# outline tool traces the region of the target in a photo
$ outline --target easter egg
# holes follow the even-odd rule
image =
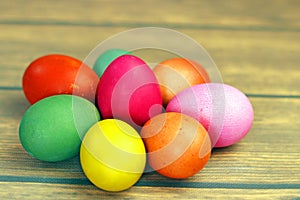
[[[80,162],[83,170],[88,179],[97,187],[107,191],[120,191],[128,189],[139,180],[144,170],[146,162],[146,154],[145,147],[141,138],[134,128],[128,124],[120,120],[114,119],[107,119],[96,123],[87,132],[83,140],[80,151]]]
[[[97,93],[97,101],[101,114],[104,119],[109,118],[113,118],[120,119],[134,126],[142,126],[150,117],[160,113],[162,110],[162,98],[157,80],[154,74],[147,64],[144,61],[137,57],[132,55],[123,55],[114,60],[108,67],[103,74],[99,83]]]
[[[19,135],[20,141],[25,150],[32,156],[43,161],[55,162],[68,159],[78,155],[82,138],[88,129],[95,123],[100,120],[99,112],[95,106],[89,101],[81,97],[69,95],[55,95],[43,99],[32,105],[24,114],[20,123],[19,130]]]
[[[156,76],[160,85],[160,89],[162,94],[163,103],[165,107],[169,101],[178,93],[184,89],[189,87],[195,85],[203,83],[210,82],[209,76],[205,69],[199,64],[197,62],[183,58],[172,58],[159,63],[153,70]]]
[[[96,73],[90,68],[79,60],[75,58],[69,56],[57,54],[49,54],[41,57],[35,60],[28,66],[23,75],[23,80],[22,84],[24,93],[28,101],[32,104],[46,97],[59,94],[71,94],[83,97],[93,102],[95,101],[95,95],[96,89],[99,79]]]
[[[109,49],[101,54],[97,59],[93,67],[93,69],[99,77],[101,77],[103,73],[110,63],[115,59],[120,56],[127,54],[131,54],[131,53],[125,50],[121,49]]]
[[[180,112],[188,115],[198,120],[207,129],[214,147],[222,147],[229,146],[238,142],[248,133],[252,125],[254,114],[251,103],[244,93],[233,87],[225,84],[217,83],[206,83],[193,86],[177,94],[169,103],[166,109],[167,112]]]
[[[194,175],[203,168],[210,158],[211,146],[210,140],[206,130],[198,121],[193,118],[183,114],[174,112],[168,112],[166,113],[160,114],[150,119],[142,128],[140,133],[146,146],[149,165],[160,174],[166,177],[180,179],[187,178]]]

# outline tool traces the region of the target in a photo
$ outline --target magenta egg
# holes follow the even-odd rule
[[[114,60],[107,68],[104,72],[99,83],[97,91],[97,101],[101,114],[104,119],[111,118],[120,119],[134,126],[141,126],[154,115],[161,113],[162,109],[162,99],[158,82],[154,74],[148,65],[144,61],[137,57],[132,55],[123,55]]]
[[[188,115],[199,121],[208,131],[213,147],[225,147],[236,143],[242,139],[250,130],[253,122],[254,114],[251,103],[244,93],[233,87],[225,84],[217,83],[208,83],[196,85],[184,90],[176,95],[168,104],[166,110],[168,112],[180,112]]]

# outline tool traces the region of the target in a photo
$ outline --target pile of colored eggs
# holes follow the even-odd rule
[[[55,162],[65,160],[80,154],[80,163],[85,174],[92,183],[103,190],[112,191],[121,191],[127,189],[136,183],[145,171],[151,169],[166,177],[180,179],[192,176],[201,170],[209,160],[212,148],[229,146],[239,141],[247,134],[251,127],[253,119],[253,108],[247,97],[240,91],[228,85],[219,83],[210,83],[209,75],[199,63],[183,58],[174,58],[163,61],[152,70],[142,59],[125,50],[111,49],[100,55],[92,69],[79,60],[68,56],[55,54],[41,57],[32,62],[27,68],[23,76],[23,89],[26,97],[32,105],[25,113],[20,123],[19,134],[21,143],[25,150],[32,156],[43,161]],[[145,167],[148,159],[149,166]]]

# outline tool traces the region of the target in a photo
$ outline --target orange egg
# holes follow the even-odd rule
[[[146,146],[149,164],[152,168],[162,175],[171,178],[181,179],[192,176],[201,170],[209,160],[211,152],[211,143],[207,132],[203,126],[196,120],[184,114],[173,112],[166,113],[160,114],[148,120],[141,130],[141,135]]]
[[[209,76],[205,69],[199,64],[194,61],[182,58],[173,58],[164,61],[158,64],[153,70],[160,85],[160,89],[162,94],[164,107],[169,101],[178,93],[184,89],[194,85],[210,82]]]

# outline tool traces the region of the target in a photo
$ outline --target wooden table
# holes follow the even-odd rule
[[[210,1],[198,1],[194,0],[180,1],[162,0],[143,1],[127,1],[123,0],[107,1],[85,0],[71,1],[66,0],[56,1],[30,1],[15,0],[0,2],[0,158],[0,199],[146,199],[164,198],[175,199],[300,199],[300,193],[300,67],[300,0],[226,1],[218,0]],[[127,191],[116,193],[105,192],[93,186],[82,173],[78,157],[64,162],[56,163],[42,162],[30,157],[23,149],[19,142],[18,133],[19,121],[29,105],[23,95],[21,83],[23,73],[28,64],[36,58],[49,53],[61,53],[84,59],[94,47],[112,35],[132,28],[152,26],[170,28],[188,35],[206,48],[218,66],[225,83],[235,86],[248,95],[255,111],[255,119],[252,129],[244,139],[231,147],[214,150],[210,161],[200,173],[186,180],[171,180],[154,173],[147,174],[133,187]]]

